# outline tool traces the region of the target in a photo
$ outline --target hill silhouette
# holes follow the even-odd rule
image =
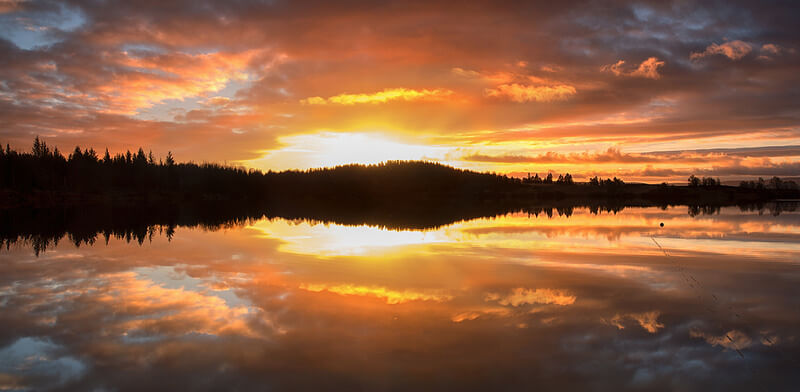
[[[613,206],[636,205],[725,205],[757,203],[775,199],[797,198],[800,194],[795,183],[777,178],[742,183],[740,187],[726,186],[711,178],[690,177],[687,186],[628,184],[620,179],[601,179],[596,177],[585,183],[576,183],[569,173],[523,179],[459,169],[433,162],[419,161],[391,161],[370,165],[351,164],[330,168],[268,172],[209,163],[177,163],[170,152],[162,161],[140,148],[137,152],[111,155],[107,151],[100,157],[94,149],[76,148],[66,156],[36,137],[31,152],[19,152],[8,148],[0,149],[0,206],[4,208],[24,206],[43,207],[78,205],[90,203],[141,203],[169,205],[180,202],[216,201],[220,210],[225,202],[265,206],[288,215],[313,218],[333,215],[350,216],[358,215],[379,217],[485,215],[505,210],[527,208],[533,205],[602,205]]]

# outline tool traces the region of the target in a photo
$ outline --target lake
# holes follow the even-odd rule
[[[520,213],[461,221],[421,230],[274,218],[246,219],[223,225],[148,226],[144,237],[114,232],[71,241],[70,234],[43,247],[30,237],[9,242],[0,254],[0,390],[494,390],[797,390],[800,376],[800,210],[751,210],[729,207],[705,211],[684,207],[647,207],[593,212],[587,208]]]

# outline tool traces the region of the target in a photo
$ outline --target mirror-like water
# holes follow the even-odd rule
[[[319,389],[366,390],[429,389],[489,390],[548,389],[600,390],[621,389],[668,390],[788,390],[800,384],[800,212],[786,211],[777,216],[727,207],[712,215],[687,214],[686,207],[667,208],[627,208],[617,213],[593,213],[583,208],[552,216],[521,213],[464,221],[426,230],[399,230],[265,218],[218,229],[155,227],[142,244],[113,236],[78,247],[64,239],[37,255],[29,241],[13,242],[0,255],[0,389],[137,390]]]

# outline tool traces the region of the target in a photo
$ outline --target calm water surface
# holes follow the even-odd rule
[[[0,390],[456,390],[625,390],[797,390],[800,386],[800,212],[784,212],[777,216],[724,207],[719,214],[690,216],[685,206],[667,209],[628,208],[616,214],[576,209],[571,216],[518,214],[462,222],[427,231],[409,231],[274,219],[213,231],[179,227],[171,238],[158,233],[142,244],[113,238],[78,247],[66,240],[38,255],[24,242],[0,251]]]

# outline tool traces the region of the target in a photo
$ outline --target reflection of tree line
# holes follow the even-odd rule
[[[781,202],[759,203],[738,206],[742,212],[757,212],[761,215],[767,213],[773,216],[778,216],[784,212],[794,212],[800,209],[800,202],[796,201],[779,201]]]
[[[246,206],[225,206],[221,208],[205,203],[191,203],[174,205],[94,205],[90,208],[76,207],[0,209],[0,245],[5,248],[17,243],[32,247],[36,254],[65,240],[77,246],[95,244],[100,238],[106,242],[113,238],[141,244],[152,239],[156,235],[163,235],[171,239],[177,227],[191,227],[214,231],[224,228],[241,226],[263,217],[263,209]]]
[[[592,214],[616,214],[625,209],[625,205],[577,205],[563,204],[555,206],[537,205],[525,207],[507,206],[500,208],[493,204],[420,210],[410,205],[401,205],[393,210],[382,208],[375,210],[353,209],[321,209],[301,208],[303,215],[291,208],[287,210],[277,205],[249,205],[245,203],[225,203],[199,202],[170,205],[153,204],[135,205],[95,205],[91,208],[73,207],[0,209],[0,247],[7,249],[16,244],[32,248],[37,254],[65,240],[76,246],[92,245],[100,241],[107,243],[111,238],[142,244],[159,235],[171,240],[177,227],[196,228],[212,231],[251,224],[260,219],[285,219],[318,224],[365,225],[394,230],[429,230],[471,219],[495,217],[513,213],[521,213],[536,217],[571,217],[576,208],[584,208]],[[739,206],[742,211],[756,211],[776,216],[783,212],[797,211],[798,203],[781,203]],[[688,215],[715,214],[720,212],[719,206],[689,206]]]

